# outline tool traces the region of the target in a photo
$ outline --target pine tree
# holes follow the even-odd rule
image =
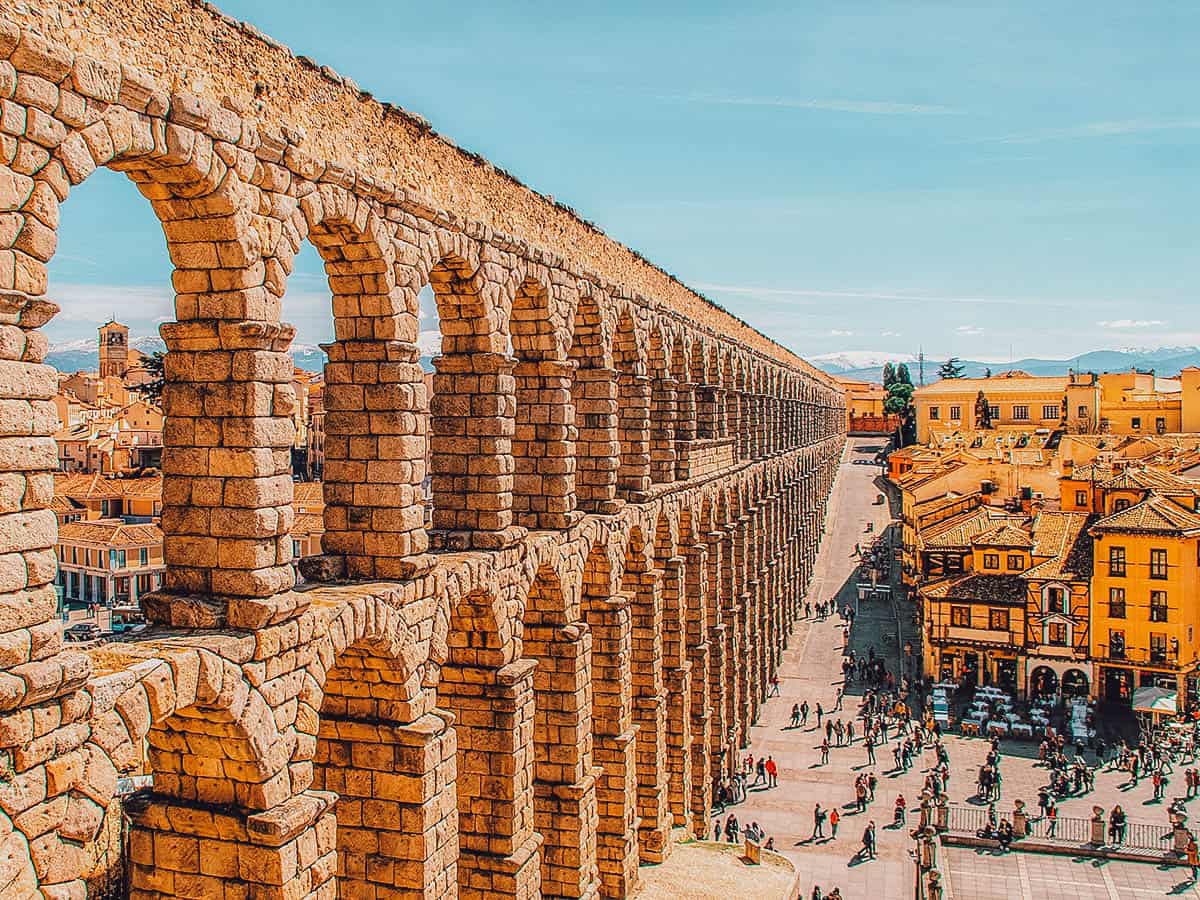
[[[898,366],[896,370],[896,381],[902,384],[911,385],[913,384],[908,366],[907,364],[902,362]]]
[[[884,364],[882,372],[882,383],[885,388],[890,387],[896,380],[896,371],[893,363],[889,361]]]
[[[959,358],[952,357],[939,367],[938,372],[939,377],[943,379],[953,379],[962,378],[965,367]]]

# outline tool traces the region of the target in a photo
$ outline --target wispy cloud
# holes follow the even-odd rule
[[[745,285],[733,285],[701,282],[691,285],[698,290],[712,293],[780,300],[791,299],[816,301],[830,299],[873,300],[923,304],[987,304],[998,305],[1075,308],[1073,304],[1053,301],[1039,298],[1014,298],[967,296],[940,296],[911,293],[901,293],[858,289],[830,290],[799,288],[774,288]],[[1088,300],[1094,306],[1112,306],[1117,305],[1114,301]]]
[[[1102,320],[1097,322],[1097,325],[1103,328],[1121,330],[1147,328],[1165,325],[1164,320],[1150,319],[1117,319],[1115,320]]]
[[[801,98],[693,93],[678,95],[664,95],[662,99],[709,105],[760,107],[837,112],[872,115],[960,115],[964,111],[940,105],[867,100]]]
[[[895,337],[902,336],[902,333],[895,331],[885,330],[880,333],[880,337]]]
[[[831,329],[829,333],[830,336],[851,336],[855,333],[850,330],[838,329]]]
[[[984,333],[984,328],[974,325],[962,325],[955,329],[956,333],[963,336],[977,336]]]
[[[1064,127],[1015,133],[978,139],[970,143],[1032,144],[1055,140],[1094,139],[1161,131],[1186,130],[1200,129],[1200,118],[1136,118],[1132,119],[1100,121]]]

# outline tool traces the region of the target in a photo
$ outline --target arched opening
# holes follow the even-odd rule
[[[618,319],[613,350],[614,362],[617,370],[618,408],[618,432],[620,451],[617,483],[619,496],[632,502],[643,502],[650,485],[650,445],[649,432],[650,387],[642,351],[638,344],[638,335],[629,309],[622,309]]]
[[[607,350],[604,323],[598,303],[589,294],[581,294],[576,305],[569,358],[575,363],[571,391],[576,429],[576,495],[578,508],[585,513],[611,514],[620,507],[616,502],[617,470],[615,460],[618,456],[616,373],[611,364],[611,355]]]
[[[523,657],[538,662],[533,677],[534,705],[534,817],[536,830],[542,835],[541,888],[543,896],[584,897],[597,887],[599,879],[596,857],[597,808],[596,780],[592,772],[592,687],[588,665],[592,649],[591,633],[583,621],[570,621],[559,577],[551,565],[540,566],[526,599],[523,621]]]
[[[502,331],[494,305],[476,265],[462,253],[448,253],[430,270],[429,281],[435,295],[441,335],[440,355],[433,362],[429,449],[431,479],[433,542],[436,549],[461,550],[470,548],[493,550],[513,545],[524,532],[513,526],[513,469],[512,442],[516,402],[513,358],[509,355],[508,334]]]
[[[672,376],[670,348],[666,345],[660,327],[656,325],[650,330],[649,349],[651,387],[650,443],[651,477],[652,483],[668,483],[675,480],[676,464],[675,444],[677,423],[676,384]]]
[[[453,713],[457,745],[457,797],[459,828],[458,893],[463,898],[535,897],[540,881],[540,847],[543,839],[534,829],[534,660],[516,659],[519,642],[491,592],[479,589],[454,602],[447,637],[448,655],[437,690],[438,704]]]
[[[674,440],[674,446],[676,458],[676,479],[685,481],[690,475],[690,452],[692,443],[696,437],[696,386],[691,375],[690,361],[691,355],[691,342],[684,336],[680,336],[677,341],[676,350],[672,357],[672,373],[674,381],[676,410]]]
[[[1086,697],[1090,689],[1089,678],[1085,672],[1075,667],[1064,671],[1062,678],[1062,692],[1065,697]]]
[[[657,518],[654,540],[655,566],[661,573],[663,679],[666,696],[666,737],[667,803],[672,827],[690,829],[692,778],[691,749],[692,735],[691,712],[691,683],[692,665],[688,657],[687,636],[687,603],[685,579],[685,560],[677,551],[671,523],[664,513]]]
[[[701,520],[687,507],[680,514],[680,542],[684,558],[684,600],[683,609],[687,659],[690,664],[690,697],[691,739],[688,749],[691,758],[692,786],[689,801],[694,834],[702,838],[706,836],[712,805],[712,758],[713,734],[712,711],[709,701],[712,650],[709,638],[709,623],[707,565],[707,546],[703,538],[705,530]]]
[[[1058,675],[1052,668],[1045,666],[1038,666],[1031,671],[1029,679],[1029,693],[1032,698],[1056,696],[1058,689]]]
[[[511,324],[513,347],[517,362],[514,372],[516,383],[516,416],[512,451],[514,467],[513,490],[513,511],[517,524],[532,529],[563,529],[577,521],[575,490],[575,414],[571,399],[572,374],[576,363],[565,358],[550,317],[550,298],[546,287],[536,279],[526,278],[514,297]]]
[[[633,723],[632,696],[632,627],[629,595],[618,592],[605,545],[596,543],[586,557],[583,576],[583,612],[592,634],[591,664],[593,700],[592,725],[594,761],[602,771],[597,786],[598,818],[598,863],[605,896],[627,896],[637,882],[638,843],[635,825],[637,806],[636,730]]]

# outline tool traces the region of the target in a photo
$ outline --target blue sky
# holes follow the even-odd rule
[[[1187,2],[1100,3],[605,3],[453,3],[224,0],[222,9],[353,78],[365,89],[427,117],[439,131],[569,205],[704,293],[802,354],[871,350],[1003,360],[1010,354],[1060,357],[1106,347],[1200,344],[1196,298],[1200,260],[1200,55],[1200,5]],[[143,334],[171,315],[170,272],[161,235],[150,210],[120,175],[93,178],[73,194],[63,210],[60,252],[51,267],[51,295],[64,300],[64,314],[47,329],[55,341],[93,335],[96,322],[114,312]],[[306,344],[327,339],[332,327],[317,257],[309,250],[289,288],[284,311]]]

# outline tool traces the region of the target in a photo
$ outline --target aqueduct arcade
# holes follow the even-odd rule
[[[758,709],[805,591],[844,434],[843,396],[831,380],[574,215],[429,131],[429,126],[205,5],[184,0],[133,0],[119,4],[48,2],[15,5],[0,22],[0,843],[0,897],[77,898],[110,858],[118,819],[130,822],[125,860],[134,898],[624,897],[636,885],[638,864],[669,854],[671,828],[709,832],[712,777],[731,764]],[[164,590],[143,600],[149,631],[84,653],[64,644],[55,593],[55,377],[40,328],[57,312],[46,272],[73,189],[102,167],[125,173],[159,218],[174,271],[175,319],[160,330],[167,344],[162,517],[167,568]],[[325,261],[336,338],[327,348],[324,554],[301,563],[310,584],[296,590],[292,550],[292,365],[284,293],[294,258],[307,241]],[[417,353],[417,293],[433,287],[443,336],[429,397]],[[151,774],[154,786],[119,801],[119,777]]]

